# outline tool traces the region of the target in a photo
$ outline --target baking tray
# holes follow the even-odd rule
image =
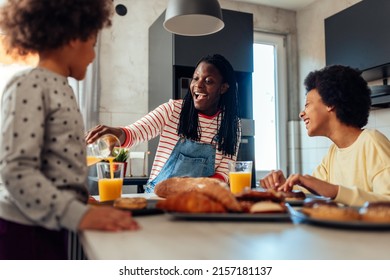
[[[390,230],[390,223],[381,223],[369,222],[360,220],[344,221],[340,221],[320,219],[311,218],[311,217],[301,212],[301,209],[296,209],[290,206],[291,205],[286,205],[288,210],[290,213],[292,219],[296,220],[301,223],[304,223],[319,226],[334,228],[365,230]]]
[[[175,219],[185,220],[200,221],[253,221],[260,222],[283,221],[291,221],[289,212],[283,213],[269,213],[265,214],[259,213],[252,214],[248,213],[193,213],[171,212],[166,213]]]

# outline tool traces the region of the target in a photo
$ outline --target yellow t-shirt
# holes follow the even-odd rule
[[[335,144],[331,145],[327,154],[323,159],[321,163],[316,169],[313,174],[315,177],[339,186],[339,191],[334,201],[353,206],[360,206],[367,201],[381,201],[385,200],[390,201],[390,143],[389,139],[377,130],[373,130],[365,129],[354,143],[349,147],[340,149]]]

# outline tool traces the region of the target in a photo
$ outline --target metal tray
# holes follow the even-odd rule
[[[254,214],[244,213],[190,213],[168,212],[166,213],[175,219],[185,220],[202,221],[260,221],[264,222],[279,221],[291,221],[289,213],[270,213],[264,214],[258,213]]]
[[[305,201],[314,200],[328,200],[330,199],[322,196],[318,196],[313,194],[306,194],[306,198],[302,200],[285,200],[286,205],[287,203],[291,206],[303,206],[303,205]]]
[[[368,230],[390,230],[390,223],[382,223],[368,222],[359,220],[349,221],[341,221],[327,220],[311,218],[311,217],[303,213],[302,213],[300,209],[295,209],[289,205],[287,205],[288,210],[291,214],[291,218],[301,223],[305,223],[320,226],[335,228],[351,229]]]

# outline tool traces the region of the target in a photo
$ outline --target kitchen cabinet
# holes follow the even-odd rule
[[[324,23],[325,27],[325,38],[326,60],[327,65],[338,64],[347,65],[351,67],[360,69],[362,71],[362,77],[367,81],[383,80],[383,84],[371,87],[372,91],[371,99],[372,101],[372,106],[386,108],[390,107],[390,85],[388,85],[388,77],[390,77],[390,37],[387,36],[388,30],[390,6],[390,1],[386,0],[371,0],[369,1],[361,1],[342,11],[325,19]]]
[[[214,34],[194,37],[172,34],[164,29],[163,24],[165,17],[165,12],[159,16],[149,29],[149,112],[171,98],[176,99],[182,98],[186,93],[196,65],[199,59],[208,54],[221,54],[229,60],[235,70],[239,91],[240,117],[249,120],[253,119],[252,96],[253,48],[253,14],[228,10],[222,9],[225,26],[222,30]],[[254,160],[254,146],[253,135],[244,135],[244,139],[239,155],[240,160]],[[149,149],[153,159],[158,143],[158,138],[149,142]],[[150,172],[153,161],[149,161],[148,167]],[[245,121],[246,125],[254,122]]]

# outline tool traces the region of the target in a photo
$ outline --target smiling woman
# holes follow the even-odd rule
[[[161,181],[173,177],[213,177],[228,182],[228,161],[236,161],[241,131],[238,115],[237,94],[237,86],[234,69],[228,60],[220,54],[203,56],[199,61],[193,74],[193,78],[189,90],[182,100],[170,100],[162,104],[134,123],[123,127],[109,127],[101,124],[90,130],[86,138],[87,143],[92,143],[102,135],[110,133],[116,135],[121,141],[121,146],[129,148],[160,136],[159,143],[153,165],[145,191],[149,193],[154,191],[154,186]]]

